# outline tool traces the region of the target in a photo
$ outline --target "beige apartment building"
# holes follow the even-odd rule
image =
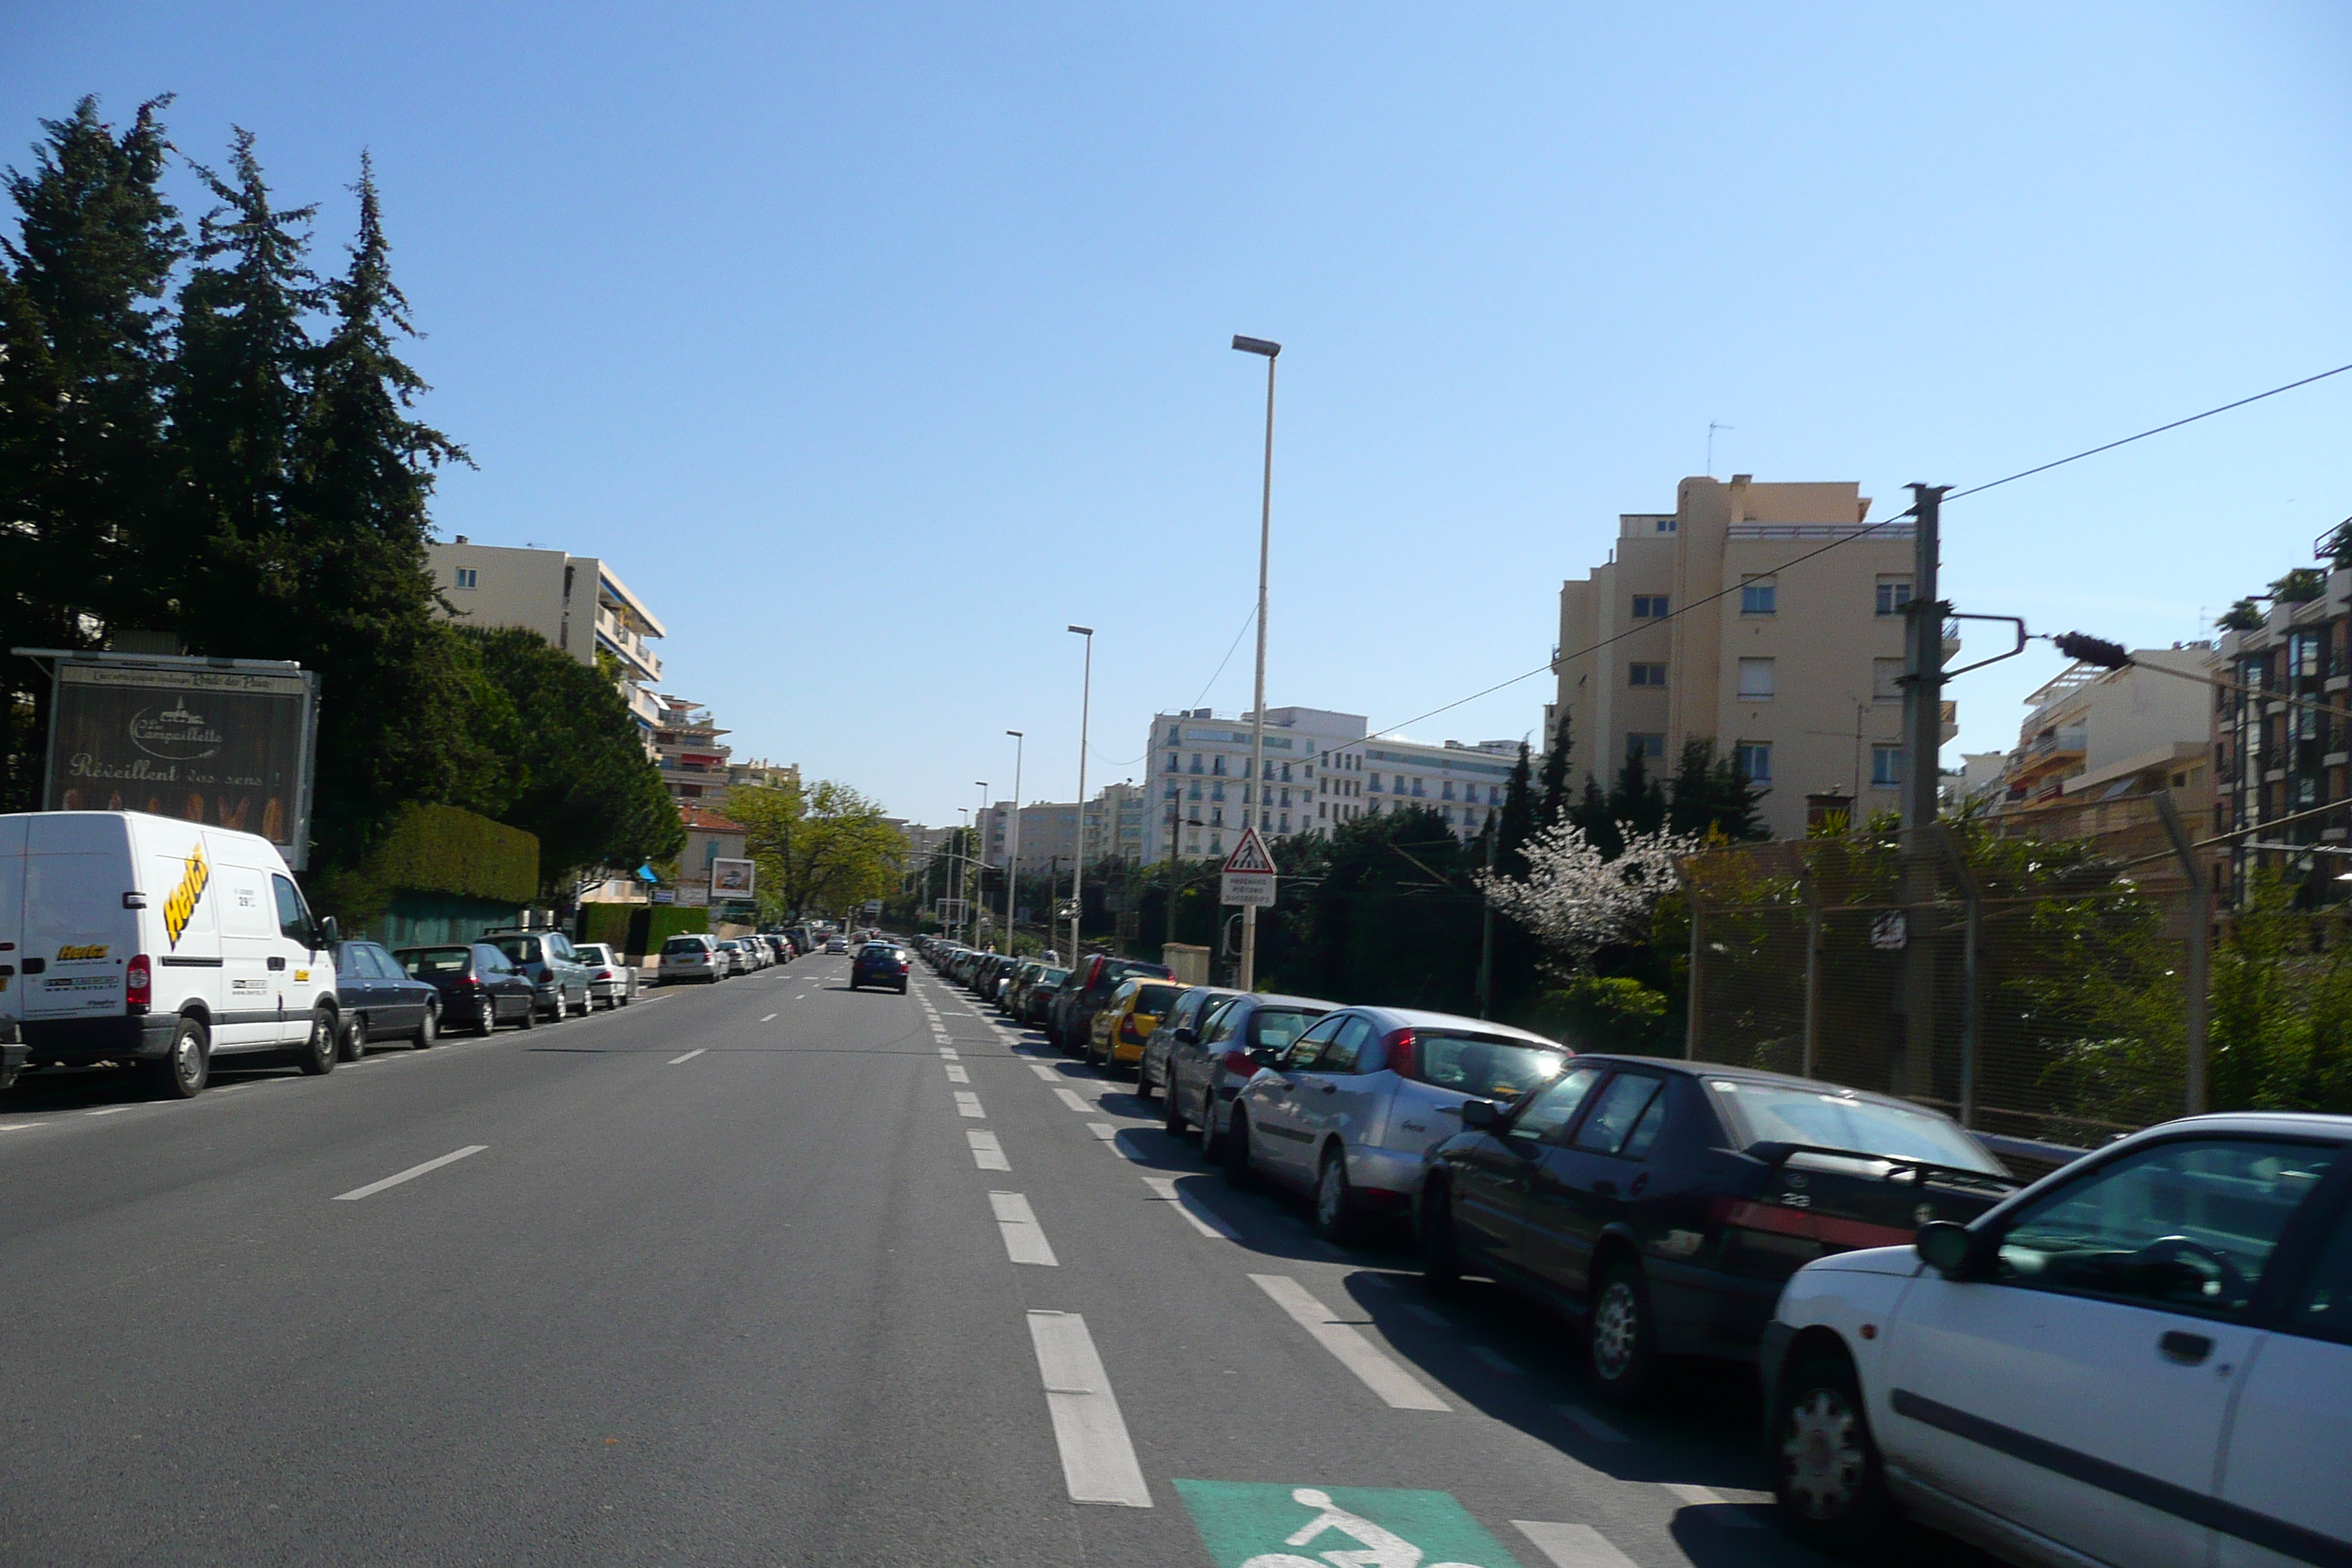
[[[427,554],[436,586],[461,621],[483,626],[528,628],[592,667],[598,648],[610,652],[621,664],[619,689],[651,752],[653,733],[661,713],[652,689],[661,679],[661,659],[649,644],[667,636],[662,625],[604,562],[553,550],[478,545],[460,534],[449,542],[428,542]]]
[[[1639,751],[1654,773],[1670,773],[1686,740],[1711,739],[1720,755],[1737,756],[1765,791],[1759,808],[1776,838],[1804,836],[1807,793],[1847,791],[1864,812],[1899,807],[1904,608],[1911,601],[1914,531],[1908,521],[1870,528],[1870,501],[1853,482],[1759,483],[1744,474],[1725,481],[1701,476],[1680,481],[1674,512],[1624,514],[1608,562],[1561,589],[1557,700],[1550,717],[1570,716],[1572,776],[1613,777],[1630,752]],[[1945,737],[1955,732],[1950,704],[1945,705]],[[1799,560],[1841,540],[1829,552]]]

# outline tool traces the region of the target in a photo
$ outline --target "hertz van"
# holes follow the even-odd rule
[[[165,1097],[188,1098],[204,1089],[215,1057],[293,1051],[304,1073],[330,1072],[336,1059],[335,923],[314,920],[277,847],[261,837],[135,811],[0,814],[0,1038],[14,1028],[28,1065],[115,1063],[137,1067]]]

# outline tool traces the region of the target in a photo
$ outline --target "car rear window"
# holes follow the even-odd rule
[[[1563,1071],[1570,1057],[1567,1049],[1511,1037],[1483,1036],[1469,1032],[1415,1029],[1412,1078],[1433,1086],[1485,1099],[1509,1100],[1553,1080]]]
[[[1889,1157],[1913,1159],[2005,1177],[2004,1170],[1955,1123],[1927,1110],[1889,1105],[1822,1089],[1728,1079],[1710,1079],[1706,1087],[1744,1144],[1764,1142],[1801,1144]]]
[[[459,946],[405,950],[395,955],[409,975],[419,977],[440,974],[461,974],[467,973],[471,956],[469,947]]]
[[[493,944],[511,961],[518,963],[535,962],[540,959],[540,944],[535,938],[504,938]]]
[[[575,956],[584,963],[597,964],[608,964],[613,961],[602,944],[585,944],[575,948]]]
[[[663,950],[664,956],[670,956],[701,952],[706,945],[703,940],[691,937],[672,937],[666,942]]]
[[[1133,1012],[1153,1016],[1163,1015],[1178,993],[1177,988],[1171,984],[1147,984],[1139,988],[1133,1005]]]

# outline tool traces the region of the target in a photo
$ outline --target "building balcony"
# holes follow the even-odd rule
[[[646,682],[657,682],[661,676],[661,661],[644,637],[629,626],[609,608],[600,604],[596,606],[594,626],[599,643],[612,651],[620,658],[633,679]]]
[[[2087,731],[2085,727],[2074,727],[2054,731],[2037,736],[2022,748],[2025,757],[2035,761],[2058,756],[2084,753],[2087,748]]]

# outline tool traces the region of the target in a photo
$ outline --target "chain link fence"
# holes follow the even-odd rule
[[[1893,1093],[1942,1110],[1981,1132],[2084,1148],[2184,1111],[2202,1097],[2207,907],[2200,887],[2200,860],[2167,796],[2141,796],[1944,822],[1916,838],[1874,831],[1706,850],[1684,863],[1693,915],[1688,1054]]]

